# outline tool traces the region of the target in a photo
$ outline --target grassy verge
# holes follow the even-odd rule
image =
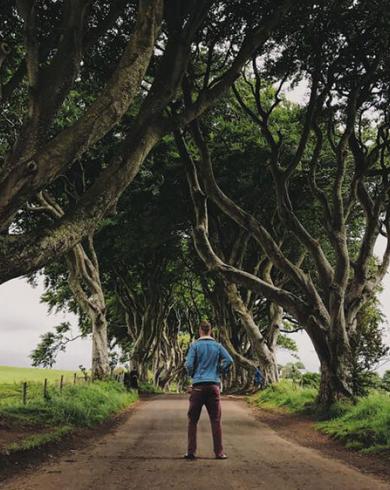
[[[316,388],[303,388],[297,385],[290,380],[283,380],[276,384],[271,386],[249,397],[249,402],[253,405],[265,408],[281,408],[291,412],[301,412],[309,409],[314,404],[317,393]]]
[[[317,424],[318,429],[334,438],[342,441],[347,447],[360,450],[367,453],[371,452],[390,451],[390,398],[389,394],[373,393],[366,397],[359,399],[355,405],[349,404],[341,404],[337,407],[339,415],[329,420]]]
[[[332,437],[341,441],[349,448],[357,449],[363,452],[390,451],[390,394],[374,392],[365,397],[358,399],[355,404],[345,402],[335,404],[330,410],[328,419],[315,424],[316,429]],[[282,380],[281,382],[249,397],[248,400],[252,405],[268,409],[281,409],[294,413],[315,413],[315,400],[317,393],[316,389],[301,387],[288,380]]]
[[[137,393],[126,391],[122,385],[116,382],[102,382],[88,383],[77,385],[65,385],[61,394],[57,387],[49,387],[47,400],[43,400],[41,384],[29,384],[29,395],[27,404],[23,405],[20,400],[19,385],[0,385],[0,416],[13,430],[18,429],[22,432],[24,427],[37,427],[37,434],[30,435],[21,441],[7,446],[5,452],[7,453],[22,449],[30,449],[58,439],[76,427],[91,427],[102,422],[108,418],[136,401],[138,397]]]
[[[140,393],[145,394],[159,394],[163,393],[163,390],[157,387],[151,382],[140,382],[139,385],[139,389]]]

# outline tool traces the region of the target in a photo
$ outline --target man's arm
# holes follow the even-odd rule
[[[233,359],[225,348],[220,344],[220,358],[222,362],[222,366],[221,367],[223,372],[226,372],[233,363]]]
[[[195,359],[196,351],[195,344],[192,344],[189,349],[188,353],[187,353],[185,365],[188,375],[192,377],[194,373],[195,369]]]

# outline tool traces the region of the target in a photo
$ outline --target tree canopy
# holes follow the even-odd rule
[[[259,362],[269,383],[278,380],[276,345],[294,346],[282,336],[292,330],[306,329],[321,363],[320,403],[329,404],[340,397],[355,395],[358,375],[386,353],[381,342],[381,323],[376,297],[390,261],[389,162],[390,14],[386,0],[261,1],[256,4],[246,1],[119,0],[115,2],[83,0],[56,2],[18,0],[8,2],[0,14],[1,123],[0,128],[0,282],[43,269],[47,279],[46,302],[78,312],[82,333],[93,331],[93,371],[102,378],[109,368],[108,343],[119,343],[135,362],[153,366],[163,385],[182,372],[184,350],[197,322],[204,316],[212,317],[237,363],[236,379],[247,384]],[[289,102],[286,92],[300,83],[307,91],[300,105]],[[61,345],[67,328],[61,326],[54,337],[47,337],[45,346]],[[383,255],[375,257],[374,248],[379,237],[387,243]]]

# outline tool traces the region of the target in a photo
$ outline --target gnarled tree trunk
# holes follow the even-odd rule
[[[106,310],[105,299],[100,279],[98,262],[93,245],[92,237],[89,238],[89,246],[90,258],[84,248],[80,243],[65,256],[69,271],[69,284],[75,298],[84,312],[89,318],[91,322],[92,332],[92,375],[94,379],[103,379],[109,376],[110,372],[109,368],[108,345]]]
[[[278,372],[275,352],[277,331],[274,327],[273,321],[266,338],[261,332],[258,326],[255,322],[252,315],[244,303],[236,286],[231,283],[227,283],[226,288],[226,293],[231,306],[239,317],[244,328],[248,336],[249,340],[257,359],[257,364],[259,365],[264,377],[265,384],[271,384],[278,381]]]
[[[311,339],[317,354],[320,361],[321,376],[320,387],[318,397],[318,404],[325,408],[330,406],[336,401],[343,399],[352,397],[351,360],[351,351],[349,343],[345,341],[345,336],[342,332],[345,330],[345,325],[340,325],[333,330],[341,333],[341,339],[335,336],[331,339],[327,329],[320,330],[309,325],[306,329]]]
[[[89,235],[87,240],[88,248],[81,243],[74,246],[65,256],[66,263],[69,271],[68,282],[75,299],[82,310],[90,320],[92,333],[92,376],[96,379],[103,379],[109,376],[110,373],[109,366],[106,309],[105,299],[100,278],[99,262],[95,250],[93,242],[93,236]],[[61,206],[57,203],[55,199],[47,193],[41,192],[36,196],[40,206],[29,208],[34,211],[48,213],[53,217],[58,220],[62,219],[65,213]]]

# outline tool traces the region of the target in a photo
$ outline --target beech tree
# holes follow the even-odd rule
[[[195,279],[195,274],[189,270],[183,256],[187,254],[185,231],[188,227],[188,205],[178,206],[182,192],[184,197],[184,177],[177,163],[171,161],[171,153],[175,149],[171,138],[159,143],[154,153],[137,176],[133,184],[123,195],[119,203],[116,215],[106,220],[104,228],[95,236],[94,259],[99,265],[99,284],[103,293],[105,322],[108,327],[109,349],[119,346],[124,359],[138,369],[143,380],[147,379],[148,373],[153,372],[156,385],[165,389],[173,380],[183,383],[184,376],[185,335],[193,323],[193,301],[199,302],[198,298],[192,299],[192,283]],[[67,255],[43,269],[47,288],[43,298],[52,308],[65,308],[79,315],[81,332],[86,334],[92,331],[92,341],[94,345],[94,320],[80,299],[87,301],[95,299],[88,278],[83,278],[83,273],[90,273],[89,263],[80,268],[81,276],[76,289],[68,277],[72,278],[74,268]],[[35,352],[34,361],[42,363],[54,362],[54,355],[69,343],[69,333],[62,328],[59,332],[47,334]],[[19,226],[30,227],[41,225],[48,210],[47,205],[34,205]],[[90,254],[90,244],[86,240],[75,246],[86,254]],[[88,183],[92,166],[90,161],[84,168],[84,180]],[[59,185],[55,190],[62,200],[69,197]],[[70,174],[66,180],[69,195]],[[83,287],[81,296],[78,287]],[[32,223],[33,218],[40,221]]]
[[[72,312],[79,316],[79,327],[82,333],[76,337],[71,338],[67,337],[70,325],[60,329],[57,336],[50,333],[44,335],[40,346],[34,350],[33,357],[35,365],[46,365],[48,359],[52,365],[58,352],[65,350],[66,345],[80,336],[84,336],[91,332],[92,354],[91,372],[94,379],[104,379],[110,374],[105,296],[101,282],[99,262],[96,254],[93,237],[89,236],[85,244],[79,243],[63,257],[63,261],[52,264],[44,269],[46,291],[41,299],[48,304],[50,309],[61,309]],[[45,206],[56,206],[56,211],[61,212],[54,202],[49,203],[45,198]],[[43,354],[39,355],[40,350]]]
[[[109,375],[108,341],[105,297],[101,281],[99,263],[95,249],[93,236],[89,235],[83,243],[81,242],[76,245],[64,255],[65,262],[67,270],[66,275],[68,284],[74,299],[88,319],[90,323],[92,343],[92,377],[96,379],[103,379]],[[63,208],[53,197],[41,191],[37,196],[38,205],[27,208],[34,213],[46,213],[56,221],[62,218],[64,214]],[[52,270],[48,269],[47,273],[50,277]],[[64,274],[62,267],[60,272]]]
[[[94,372],[100,377],[108,368],[104,296],[102,292],[95,255],[88,255],[81,241],[92,244],[91,237],[107,215],[114,213],[119,196],[133,179],[147,155],[172,125],[181,125],[205,110],[235,79],[240,68],[251,53],[265,42],[289,6],[289,2],[282,2],[275,10],[265,5],[255,23],[249,20],[247,8],[239,2],[228,7],[219,2],[187,2],[139,1],[95,2],[84,0],[52,4],[21,0],[8,3],[1,15],[1,102],[4,109],[1,136],[2,164],[0,170],[0,281],[35,271],[63,253],[67,254],[70,284],[84,310],[89,312],[94,330]],[[47,226],[26,231],[18,226],[19,216],[36,201],[52,213],[55,206],[47,206],[47,192],[77,162],[81,161],[110,133],[117,138],[116,147],[77,200],[66,206],[60,206],[56,219]],[[210,83],[190,110],[182,113],[176,121],[164,115],[167,105],[175,99],[189,59],[198,56],[192,46],[208,47],[210,54],[229,41],[234,44],[234,49],[228,50],[224,65],[215,73],[209,72]],[[117,128],[125,116],[131,118],[131,124]],[[232,25],[241,26],[240,36],[231,30]],[[215,29],[216,14],[225,20]],[[89,284],[90,294],[86,294],[81,284]],[[112,62],[106,67],[107,55]]]
[[[287,0],[270,5],[268,1],[260,5],[255,16],[245,1],[232,2],[140,0],[136,5],[133,1],[95,2],[86,0],[49,4],[20,0],[9,4],[1,14],[3,25],[2,32],[2,101],[9,130],[2,132],[3,160],[0,177],[0,280],[4,281],[38,269],[55,257],[68,251],[93,232],[107,215],[114,212],[119,197],[134,178],[146,157],[160,139],[174,127],[181,127],[205,111],[233,83],[248,58],[257,50],[261,50],[281,21],[282,17],[288,15],[292,2]],[[29,233],[16,233],[13,224],[21,209],[69,168],[73,162],[80,159],[110,132],[114,131],[118,124],[131,110],[133,122],[127,131],[118,133],[115,151],[75,206],[64,210],[64,216],[52,226]],[[166,114],[167,106],[176,100],[182,79],[190,60],[195,58],[205,49],[211,58],[215,52],[225,51],[224,62],[217,71],[209,70],[202,94],[174,118]],[[78,111],[69,115],[65,125],[58,125],[58,114],[67,114],[67,102],[79,80],[89,82],[89,96],[78,100]],[[14,114],[14,107],[21,107],[25,110]],[[112,62],[107,66],[107,54]]]
[[[286,232],[275,212],[275,197],[271,176],[265,175],[258,158],[268,159],[269,153],[267,144],[241,112],[239,105],[232,95],[220,101],[201,122],[211,142],[214,170],[225,191],[238,203],[272,228],[280,247],[292,262],[300,264],[306,255],[296,240]],[[285,323],[286,314],[281,306],[258,293],[221,275],[211,274],[213,281],[205,284],[206,296],[213,306],[216,318],[216,325],[224,327],[224,340],[238,364],[247,371],[245,384],[252,382],[255,368],[260,365],[267,384],[278,380],[278,370],[276,354],[279,343],[293,347],[293,342],[288,343],[279,333],[286,330]],[[276,271],[272,263],[247,232],[210,203],[208,211],[208,234],[211,246],[225,263],[249,272],[277,286],[286,282],[285,277]],[[296,123],[300,110],[296,105],[288,104],[280,109],[276,118],[280,126],[289,131],[291,141],[296,137]],[[307,208],[307,201],[312,200],[310,190],[302,185],[302,178],[296,178],[292,183],[292,194],[299,199],[298,209],[304,213],[306,222],[315,219],[315,212]],[[188,162],[191,158],[182,137],[176,133],[177,144],[183,160]],[[264,95],[270,104],[275,91],[270,87]],[[193,131],[197,134],[197,127],[193,124]]]
[[[302,35],[306,42],[298,45],[292,35],[284,52],[275,56],[276,60],[253,58],[250,71],[245,73],[253,98],[253,104],[248,104],[236,90],[236,95],[245,112],[253,121],[270,146],[270,156],[267,162],[277,202],[277,211],[283,225],[297,240],[315,265],[315,272],[306,266],[307,262],[296,264],[282,251],[272,228],[241,207],[223,192],[215,178],[206,137],[199,128],[199,124],[192,125],[192,134],[198,149],[199,159],[187,158],[188,176],[196,215],[195,242],[199,254],[211,270],[217,271],[230,281],[255,290],[280,306],[306,328],[321,362],[321,380],[319,403],[328,405],[338,398],[352,396],[351,339],[358,327],[357,316],[363,305],[373,297],[387,270],[390,258],[388,165],[389,161],[388,74],[389,20],[379,2],[375,10],[366,2],[346,2],[317,9]],[[288,282],[279,286],[224,262],[215,251],[210,243],[206,196],[223,212],[250,234],[267,256],[276,270],[285,275]],[[307,78],[310,89],[310,96],[301,120],[301,131],[292,156],[289,138],[274,121],[274,114],[281,101],[279,88],[273,104],[265,106],[263,96],[262,66],[274,65],[268,73],[268,80],[280,86],[299,69]],[[308,184],[322,215],[322,233],[315,235],[316,230],[301,220],[290,192],[290,182],[302,170],[306,173]],[[383,256],[373,265],[374,246],[379,235],[388,242]],[[361,218],[362,230],[356,237],[350,224]]]
[[[253,347],[268,366],[274,365],[274,344],[284,314],[306,328],[321,362],[320,402],[327,405],[339,397],[352,395],[352,339],[359,328],[358,316],[363,306],[373,298],[390,262],[389,223],[389,20],[386,0],[305,1],[294,3],[290,0],[259,2],[256,9],[247,0],[219,1],[140,0],[43,2],[20,0],[8,2],[0,14],[1,125],[0,130],[0,282],[38,270],[63,254],[67,258],[72,288],[92,318],[91,297],[99,298],[99,312],[105,309],[98,264],[95,260],[91,237],[103,226],[114,222],[119,200],[150,154],[153,158],[158,143],[174,132],[186,166],[196,218],[194,231],[196,249],[207,268],[222,281],[224,298],[245,329],[241,345],[250,338]],[[241,75],[247,88],[246,93],[238,83],[232,90],[241,109],[268,147],[256,154],[261,163],[259,175],[276,197],[273,222],[223,185],[223,176],[214,176],[215,151],[204,115]],[[137,300],[163,308],[150,278],[154,272],[169,272],[170,262],[156,255],[138,284],[130,272],[143,266],[135,262],[118,269],[114,278],[139,293]],[[134,328],[134,344],[146,342],[146,351],[158,349],[159,324],[164,324],[173,308],[171,288],[174,281],[168,281],[165,311],[132,309],[140,314]],[[291,109],[281,95],[284,85],[304,79],[310,96],[303,109],[294,111],[294,130],[282,124],[277,115],[280,108]],[[223,251],[209,215],[208,201],[243,231],[242,240]],[[253,305],[244,299],[248,291],[266,300],[272,315],[269,340],[260,330]],[[82,181],[88,166],[88,176],[75,199],[63,198],[72,172]],[[24,218],[39,207],[52,214],[53,219],[29,222]],[[382,257],[373,261],[374,244],[381,235],[388,244]],[[248,267],[244,260],[248,240],[259,267]],[[139,326],[147,315],[157,321],[146,334]],[[308,188],[312,193],[306,214],[302,213],[301,201]],[[307,181],[300,197],[294,192],[295,184],[302,175]],[[79,286],[88,283],[87,299]],[[132,299],[129,293],[123,309],[128,309]],[[273,86],[273,101],[268,95]]]

